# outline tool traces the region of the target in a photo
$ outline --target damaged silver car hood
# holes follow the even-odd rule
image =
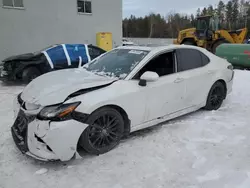
[[[117,78],[102,76],[97,75],[82,68],[78,68],[76,69],[66,69],[47,73],[37,78],[28,84],[23,91],[21,97],[23,101],[30,103],[44,106],[56,104],[61,103],[71,94],[77,91],[94,87],[105,85],[114,82]]]

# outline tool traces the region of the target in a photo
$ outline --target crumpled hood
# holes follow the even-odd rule
[[[16,60],[22,60],[23,61],[28,60],[32,58],[36,55],[38,54],[28,53],[27,53],[25,54],[18,55],[12,56],[11,56],[3,60],[2,61],[2,62],[6,62]]]
[[[113,82],[118,79],[115,78],[100,76],[90,72],[82,68],[78,68],[76,69],[67,69],[50,72],[38,77],[28,84],[23,91],[21,97],[24,101],[29,103],[36,104],[44,106],[56,104],[63,102],[69,95],[73,93],[82,89],[86,89],[99,86],[105,85]]]

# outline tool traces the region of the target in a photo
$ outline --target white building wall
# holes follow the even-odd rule
[[[77,0],[23,0],[24,5],[24,9],[21,10],[17,9],[11,9],[0,7],[0,61],[9,56],[17,54],[37,51],[50,45],[60,43],[89,43],[96,44],[96,32],[109,32],[113,33],[113,46],[120,45],[122,44],[122,0],[92,0],[92,15],[79,14],[77,11]]]

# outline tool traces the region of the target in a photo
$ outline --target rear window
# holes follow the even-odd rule
[[[207,65],[210,61],[210,60],[206,55],[201,52],[200,53],[202,60],[202,64],[203,66]]]
[[[177,65],[178,72],[184,71],[201,67],[202,65],[202,61],[201,56],[199,52],[199,51],[191,49],[180,49],[176,51],[178,52],[177,53],[178,67]]]
[[[177,56],[178,64],[177,66],[178,72],[189,70],[202,67],[203,66],[207,65],[210,61],[208,57],[204,54],[197,50],[193,49],[178,49],[177,52]]]

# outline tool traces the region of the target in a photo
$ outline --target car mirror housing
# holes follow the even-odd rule
[[[147,72],[144,72],[140,78],[140,80],[139,85],[142,86],[146,86],[146,82],[153,82],[158,80],[159,79],[159,75],[155,72],[149,71],[145,71]]]

